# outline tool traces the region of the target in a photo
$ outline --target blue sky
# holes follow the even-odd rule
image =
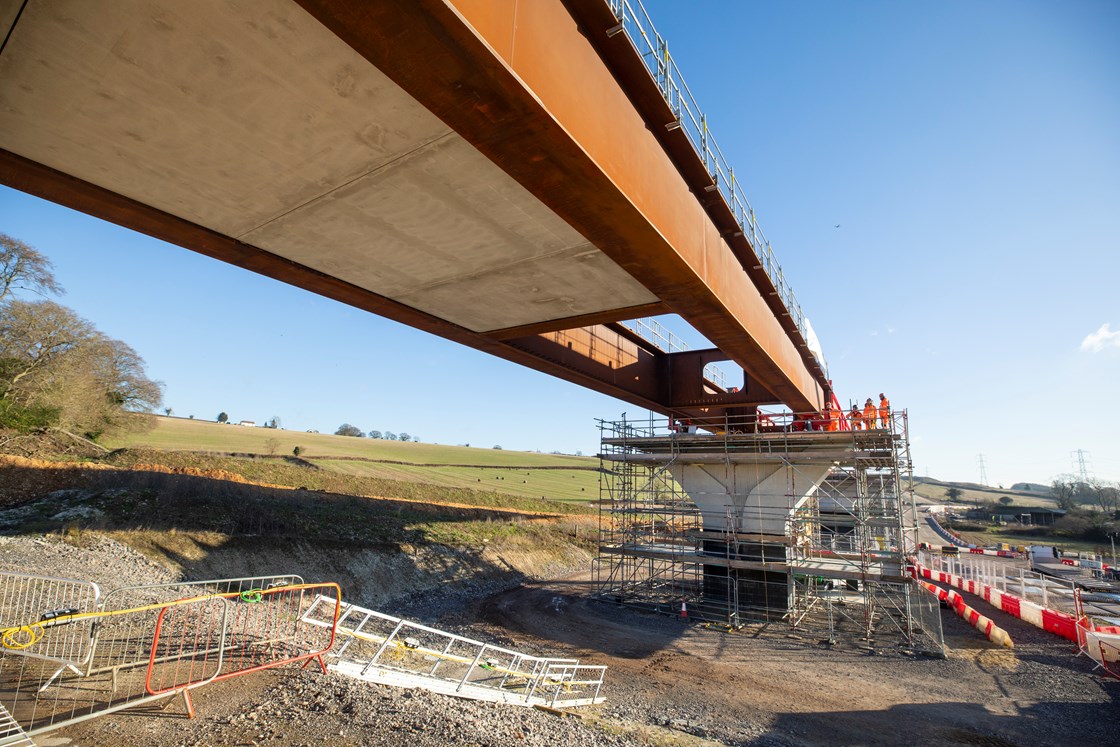
[[[1120,481],[1120,420],[1109,403],[1120,374],[1120,97],[1120,4],[1113,2],[776,3],[646,1],[750,200],[820,338],[841,401],[887,393],[896,407],[909,409],[915,467],[942,479],[979,480],[978,456],[983,453],[989,483],[1044,482],[1073,469],[1073,451],[1085,450],[1091,473]],[[636,408],[371,315],[0,187],[0,230],[30,243],[53,259],[69,305],[108,334],[127,341],[147,360],[150,376],[166,382],[166,402],[178,415],[263,420],[277,414],[287,428],[332,431],[345,421],[367,430],[407,431],[426,441],[593,453],[598,439],[594,419],[645,415]]]

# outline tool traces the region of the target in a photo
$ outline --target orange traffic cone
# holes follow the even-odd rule
[[[684,600],[682,600],[680,616],[683,620],[688,618],[688,613],[686,603]]]

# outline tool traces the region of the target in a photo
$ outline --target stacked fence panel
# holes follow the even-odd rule
[[[341,596],[336,584],[304,584],[298,576],[277,576],[123,587],[110,592],[98,603],[98,587],[86,582],[0,573],[0,617],[3,621],[3,655],[0,659],[0,702],[31,735],[189,690],[213,681],[286,664],[321,660],[333,645],[338,609],[323,608],[321,616],[327,624],[311,625],[303,622],[304,615],[320,595]],[[194,713],[186,696],[188,712]]]

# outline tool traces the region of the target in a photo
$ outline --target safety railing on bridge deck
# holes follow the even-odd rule
[[[642,58],[670,108],[727,204],[804,340],[810,340],[804,314],[776,258],[770,242],[759,227],[755,214],[734,172],[710,132],[707,120],[668,50],[668,43],[656,30],[641,0],[607,0],[616,18]],[[825,361],[814,353],[819,365],[827,373]]]
[[[663,352],[668,353],[682,352],[689,349],[688,344],[682,339],[655,319],[649,318],[639,318],[622,321],[622,325]],[[704,375],[707,380],[724,390],[727,391],[726,373],[716,364],[712,363],[707,365],[704,370]]]
[[[4,641],[0,653],[0,702],[31,736],[84,720],[182,693],[189,714],[194,715],[188,691],[206,683],[284,664],[319,660],[334,644],[334,628],[302,624],[303,613],[320,593],[339,595],[336,584],[304,584],[298,576],[276,576],[124,587],[108,592],[98,605],[96,585],[86,582],[0,573],[0,624]]]
[[[468,638],[343,602],[337,626],[343,644],[331,656],[330,668],[342,674],[372,682],[409,687],[419,687],[449,695],[526,706],[572,707],[603,702],[600,694],[606,667],[581,664],[578,660],[537,657]],[[338,603],[336,598],[321,595],[302,618],[313,626],[330,624],[322,613],[331,611]]]
[[[821,432],[843,432],[849,435],[867,436],[894,434],[906,438],[908,434],[908,416],[906,410],[891,410],[885,419],[877,418],[873,424],[861,420],[857,428],[845,418],[831,417],[826,413],[811,412],[797,413],[788,411],[770,412],[759,410],[756,414],[734,415],[721,411],[706,415],[675,415],[668,417],[653,417],[622,421],[598,421],[605,433],[626,434],[628,438],[637,439],[682,436],[693,434],[701,437],[745,435],[790,434]],[[777,449],[778,442],[772,442]]]

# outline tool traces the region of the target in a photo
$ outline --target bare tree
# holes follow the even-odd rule
[[[85,357],[95,376],[99,391],[109,403],[129,412],[146,412],[158,407],[162,399],[162,384],[146,377],[143,360],[132,347],[121,341],[98,334],[85,347]]]
[[[1070,476],[1061,476],[1053,480],[1050,487],[1050,491],[1058,503],[1059,508],[1066,510],[1074,508],[1076,504],[1075,498],[1077,493],[1077,482]]]
[[[1103,512],[1111,514],[1120,508],[1120,489],[1114,484],[1091,477],[1087,484],[1087,493],[1092,503]]]
[[[93,339],[95,332],[92,326],[69,309],[51,301],[29,302],[14,300],[6,304],[0,312],[0,398],[9,397],[26,378],[48,373],[53,364],[80,345]]]
[[[5,234],[0,234],[0,302],[17,290],[25,290],[41,295],[61,295],[64,291],[54,277],[52,270],[53,265],[45,256],[25,243]]]
[[[146,377],[143,361],[133,349],[123,342],[106,337],[69,309],[50,301],[27,302],[13,299],[0,306],[0,401],[13,422],[19,422],[15,415],[22,411],[50,412],[49,422],[59,427],[76,430],[90,437],[135,423],[134,414],[158,407],[162,399],[162,385]],[[42,426],[44,419],[39,417],[35,422]]]
[[[129,345],[96,333],[92,339],[76,347],[52,367],[51,386],[37,393],[35,402],[57,405],[59,412],[59,426],[72,429],[94,438],[106,431],[130,429],[144,423],[135,415],[159,407],[162,399],[162,385],[146,377],[142,360]]]

